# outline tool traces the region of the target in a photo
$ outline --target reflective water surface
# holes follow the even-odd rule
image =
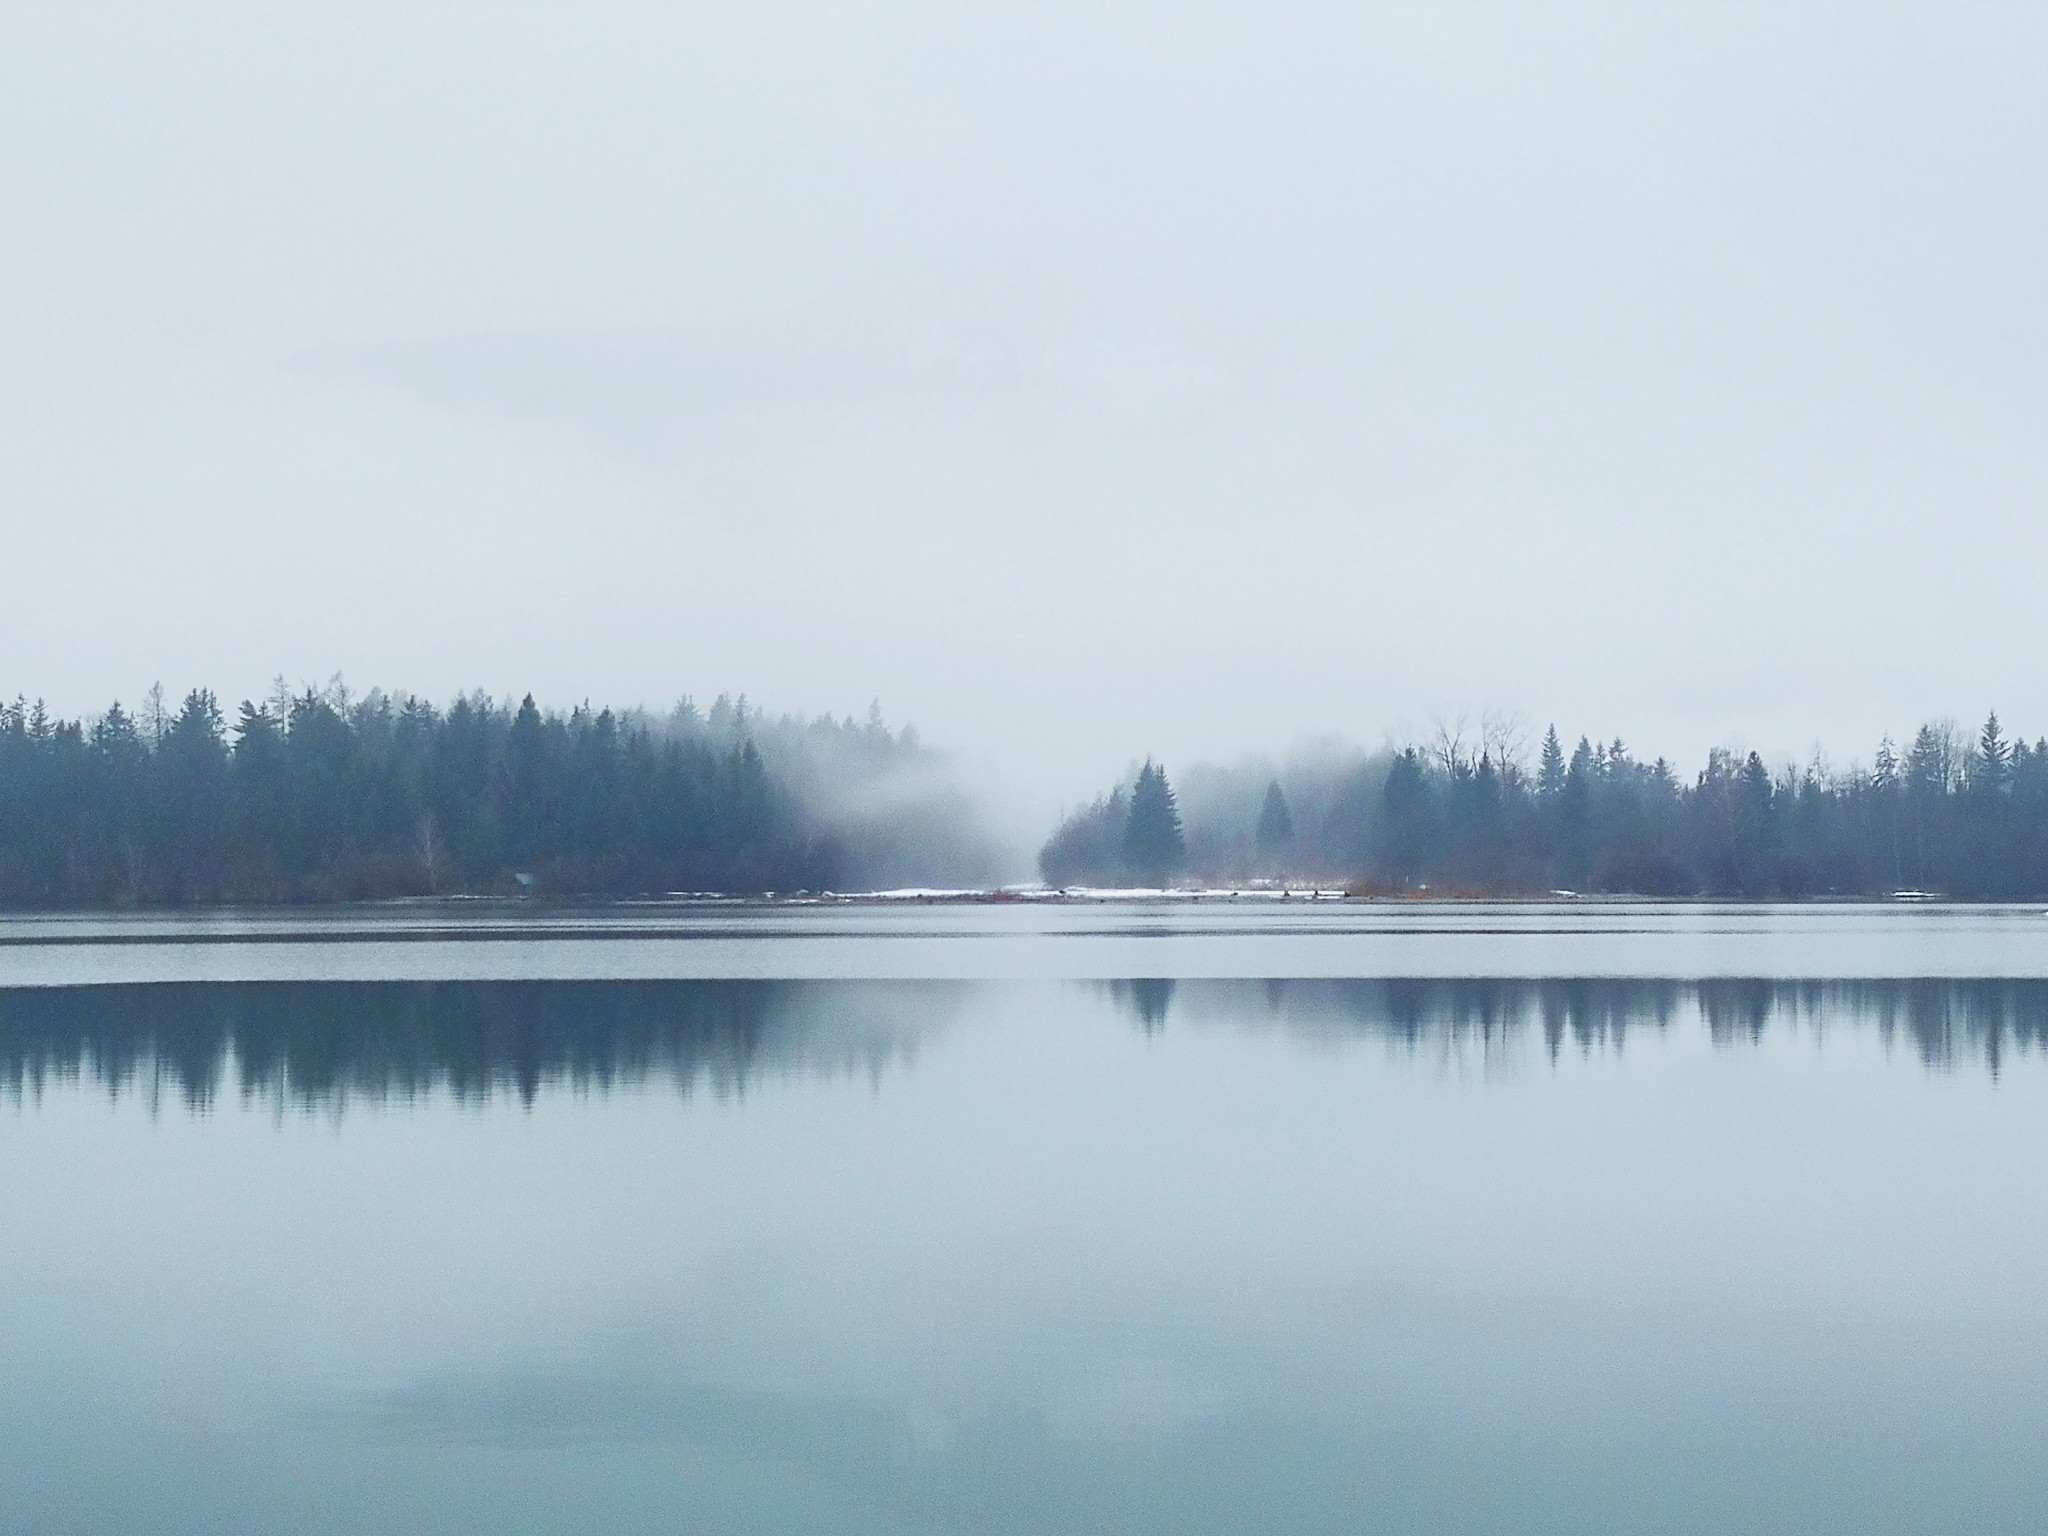
[[[186,924],[0,926],[0,1528],[45,1531],[1742,1531],[2038,1530],[2048,1525],[2048,1193],[2048,958],[2028,910],[1537,909],[1395,913],[1405,932],[1331,912],[693,914],[687,922],[748,928],[743,965],[706,965],[701,939],[588,937],[583,917],[500,936],[375,914],[252,941],[187,944]],[[609,977],[599,957],[653,946]],[[1227,969],[1272,954],[1302,965]]]

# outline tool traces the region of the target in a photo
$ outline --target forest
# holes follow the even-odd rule
[[[1553,726],[1527,766],[1519,731],[1505,724],[1439,729],[1434,741],[1365,753],[1335,745],[1304,751],[1286,763],[1193,768],[1178,793],[1156,763],[1064,818],[1040,851],[1040,872],[1051,885],[1159,885],[1171,880],[1222,883],[1260,879],[1329,881],[1366,894],[1519,895],[1562,892],[1764,899],[1922,892],[1977,900],[2048,896],[2048,740],[2011,739],[1994,712],[1972,736],[1943,721],[1922,726],[1902,748],[1885,738],[1867,767],[1768,766],[1758,753],[1717,749],[1689,780],[1663,758],[1641,762],[1619,738],[1601,746],[1582,736],[1568,752]]]
[[[891,881],[907,868],[987,880],[997,860],[969,805],[910,727],[893,732],[880,720],[769,718],[725,697],[701,713],[687,699],[668,715],[587,707],[543,712],[529,695],[514,707],[476,692],[441,708],[415,696],[353,691],[338,680],[241,704],[230,719],[211,690],[195,689],[173,708],[155,688],[134,714],[116,703],[91,721],[61,719],[21,699],[0,709],[0,904],[21,909],[354,900],[442,894],[593,894],[796,891]]]
[[[844,891],[910,885],[984,889],[1013,872],[975,803],[912,728],[846,718],[771,716],[725,696],[703,711],[686,699],[667,713],[581,706],[561,712],[469,693],[442,707],[411,694],[354,693],[339,679],[242,702],[231,715],[202,687],[173,706],[154,688],[133,713],[116,703],[92,719],[62,719],[23,698],[0,708],[0,905],[20,909],[339,901],[456,894],[593,896]],[[1975,733],[1938,721],[1878,746],[1867,766],[1767,764],[1758,753],[1716,748],[1695,775],[1582,736],[1568,751],[1553,727],[1530,752],[1511,721],[1439,727],[1433,739],[1370,752],[1333,742],[1232,766],[1194,765],[1175,784],[1154,760],[1061,820],[1038,854],[1041,876],[1055,887],[1305,881],[1379,895],[1506,896],[1560,892],[1767,899],[1922,892],[1975,900],[2048,897],[2048,741],[2010,737],[1994,712]]]

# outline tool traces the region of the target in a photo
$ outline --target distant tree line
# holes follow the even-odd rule
[[[1995,712],[1972,737],[1942,722],[1923,726],[1901,750],[1887,737],[1867,768],[1771,767],[1757,754],[1718,749],[1689,781],[1663,759],[1640,762],[1619,739],[1600,746],[1582,737],[1568,753],[1554,728],[1544,735],[1533,768],[1525,767],[1514,731],[1487,730],[1471,741],[1447,729],[1431,745],[1240,770],[1201,769],[1190,775],[1184,857],[1168,875],[1216,882],[1258,877],[1334,880],[1386,893],[1525,894],[1552,891],[1768,898],[1926,891],[1979,900],[2048,896],[2048,742],[2009,738]],[[1109,830],[1135,811],[1135,790],[1119,789],[1065,818],[1041,851],[1041,870],[1051,883],[1143,883]]]
[[[22,699],[0,709],[0,904],[21,908],[338,900],[455,893],[618,894],[819,889],[859,878],[887,854],[894,831],[871,805],[858,825],[825,803],[848,775],[876,784],[924,756],[912,732],[891,733],[880,722],[767,720],[724,698],[704,715],[686,702],[666,718],[585,706],[564,713],[468,695],[442,709],[418,697],[352,693],[337,681],[324,689],[286,690],[226,713],[211,690],[193,690],[173,709],[154,688],[138,714],[115,704],[95,720],[62,720]]]

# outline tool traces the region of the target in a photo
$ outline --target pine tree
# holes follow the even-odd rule
[[[134,721],[116,700],[93,726],[91,737],[93,747],[103,755],[127,763],[142,755],[142,746]]]
[[[236,756],[239,761],[246,756],[260,756],[275,748],[281,739],[280,722],[265,708],[245,699],[240,706],[237,722],[234,728]]]
[[[1565,780],[1565,766],[1560,740],[1553,724],[1547,730],[1542,744],[1538,780],[1539,791],[1547,798],[1563,791]]]
[[[1185,864],[1184,835],[1175,799],[1163,768],[1147,759],[1133,788],[1124,839],[1125,868],[1132,877],[1148,884],[1164,886]]]
[[[2007,781],[2011,748],[2004,738],[1997,714],[1993,709],[1981,730],[1977,754],[1972,765],[1972,787],[1986,793],[1997,793],[2003,790]]]
[[[1285,852],[1293,842],[1294,830],[1290,809],[1279,783],[1276,779],[1269,783],[1257,823],[1255,836],[1257,849],[1262,858],[1270,858]]]
[[[1930,723],[1919,728],[1907,757],[1907,780],[1909,788],[1924,797],[1937,798],[1947,794],[1952,773],[1950,754],[1943,732]]]

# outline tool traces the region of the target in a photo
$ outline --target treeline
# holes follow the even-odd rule
[[[913,732],[891,732],[881,722],[768,720],[725,698],[703,714],[686,702],[667,717],[584,706],[565,713],[470,694],[443,707],[375,689],[358,697],[338,682],[241,703],[230,718],[209,689],[194,690],[174,709],[154,689],[138,715],[116,704],[92,721],[60,719],[22,699],[0,709],[0,903],[18,908],[344,900],[459,893],[617,894],[818,890],[858,881],[889,854],[889,818],[870,805],[856,817],[831,802],[853,777],[874,785],[931,767]],[[934,857],[973,857],[969,830],[944,825]]]
[[[2048,741],[2011,740],[1994,713],[1973,737],[1941,722],[1922,727],[1902,750],[1886,739],[1867,768],[1769,767],[1758,754],[1718,749],[1689,781],[1663,759],[1643,763],[1620,740],[1565,749],[1553,727],[1528,767],[1513,732],[1488,732],[1472,743],[1449,731],[1433,743],[1366,755],[1326,751],[1280,768],[1197,769],[1185,799],[1185,856],[1170,874],[1214,883],[1260,877],[1328,880],[1386,893],[1529,894],[1560,890],[1592,893],[1763,898],[1875,894],[1911,889],[1977,900],[2048,896]],[[1133,792],[1120,789],[1067,817],[1041,851],[1041,870],[1051,883],[1156,883],[1111,854],[1110,822],[1131,815]]]

